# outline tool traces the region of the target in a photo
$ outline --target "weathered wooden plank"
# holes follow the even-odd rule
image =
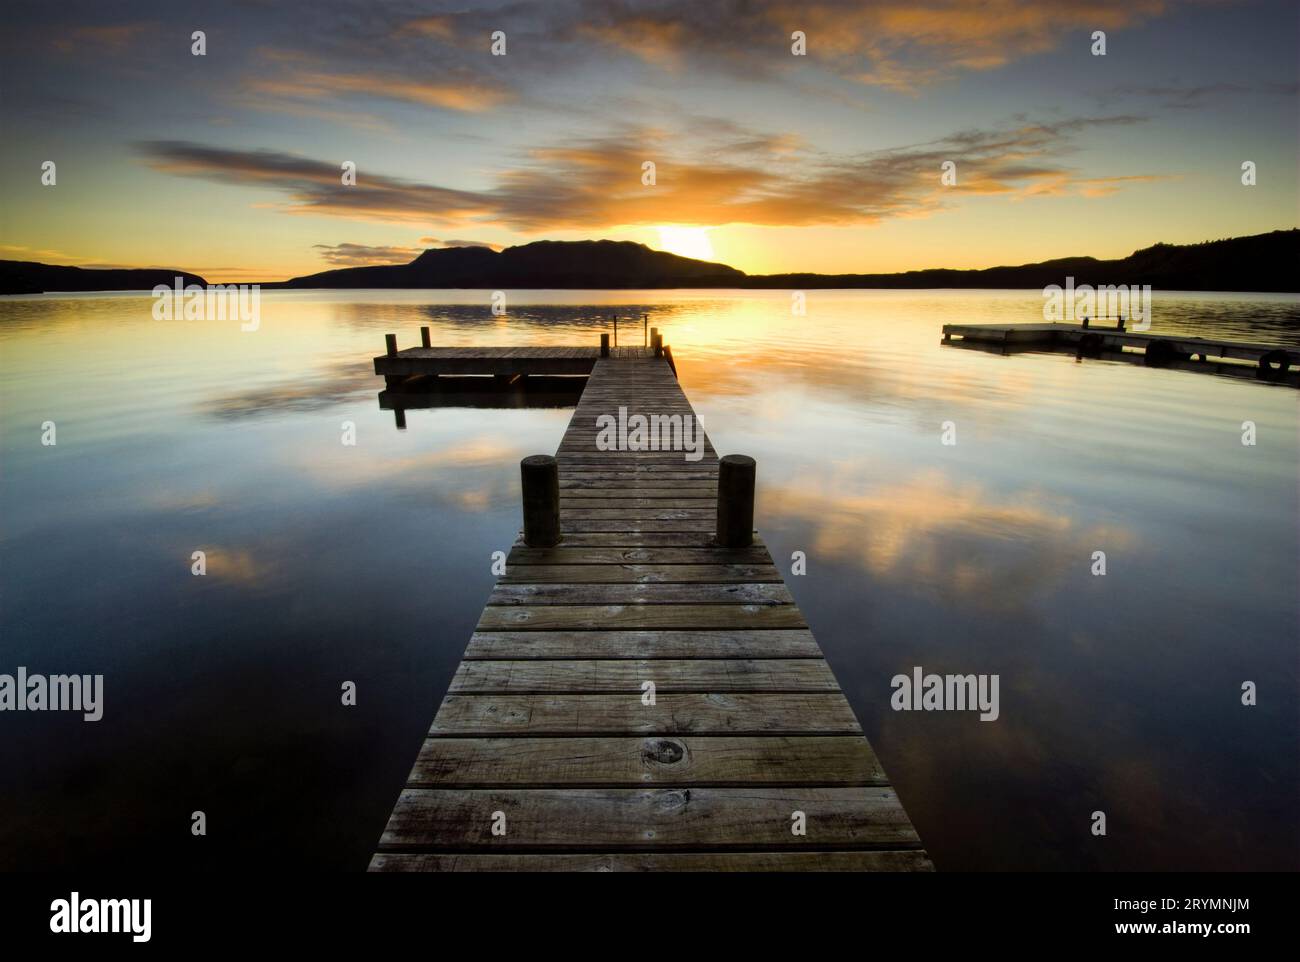
[[[549,605],[674,605],[697,604],[792,605],[795,601],[784,583],[584,583],[562,584],[542,583],[499,583],[486,602],[490,606]]]
[[[683,472],[691,474],[706,472],[716,473],[719,461],[711,450],[697,460],[686,460],[686,451],[598,451],[593,442],[590,447],[566,451],[556,448],[555,457],[562,465],[564,473],[579,472],[631,472],[657,474]]]
[[[465,695],[447,694],[429,730],[430,735],[561,735],[727,734],[738,735],[787,734],[860,734],[858,723],[842,693],[671,693],[657,694],[655,705],[644,705],[639,694],[616,695],[608,694]]]
[[[607,519],[570,519],[561,515],[561,536],[567,541],[567,536],[596,533],[637,534],[658,533],[694,533],[694,543],[706,541],[712,537],[715,525],[714,518],[690,518],[675,520],[622,520],[617,518]]]
[[[920,843],[893,790],[886,787],[824,788],[746,788],[403,790],[381,839],[381,849],[564,849],[568,850],[718,848],[916,848]],[[807,835],[792,833],[792,812],[804,812]],[[506,834],[492,835],[494,812],[505,813]]]
[[[603,546],[599,545],[575,546],[570,539],[553,548],[530,548],[518,542],[513,546],[507,558],[507,570],[513,565],[547,564],[566,565],[618,565],[637,563],[670,565],[675,564],[771,564],[772,560],[765,546],[759,543],[740,549],[730,549],[715,545],[696,545],[688,547],[660,546]]]
[[[586,467],[565,458],[561,466],[560,475],[561,486],[574,482],[571,486],[580,486],[587,482],[597,483],[630,481],[643,484],[689,482],[705,485],[716,485],[718,470],[717,462],[703,461],[692,470],[675,470],[669,473],[647,466],[626,466],[614,467],[600,466]]]
[[[482,613],[476,631],[588,629],[598,625],[603,629],[718,629],[803,628],[807,626],[797,606],[776,604],[765,605],[747,604],[682,604],[678,605],[554,605],[532,606],[487,606]]]
[[[637,451],[599,450],[593,441],[589,443],[585,442],[561,444],[555,455],[567,467],[579,464],[589,464],[605,470],[617,465],[658,466],[662,470],[669,471],[677,469],[693,472],[699,464],[705,463],[703,458],[687,458],[683,451]],[[713,456],[713,452],[707,449],[706,457]]]
[[[660,521],[677,521],[698,522],[700,526],[710,530],[716,519],[716,503],[707,507],[671,507],[663,505],[633,506],[626,508],[598,508],[563,506],[561,510],[562,524],[576,525],[582,522],[599,521],[607,528],[612,526],[613,530],[624,530],[622,522],[628,522],[628,530],[635,530],[645,524]]]
[[[560,547],[659,547],[711,547],[713,531],[639,531],[603,532],[564,531]]]
[[[468,659],[500,659],[557,658],[566,659],[641,658],[819,658],[823,655],[810,630],[714,630],[620,631],[598,630],[538,631],[479,631],[474,633],[464,656]]]
[[[602,512],[615,512],[628,513],[634,517],[653,517],[658,515],[640,513],[649,509],[658,512],[688,509],[693,511],[716,512],[717,502],[716,496],[692,498],[686,497],[672,497],[646,498],[626,496],[627,491],[582,492],[580,497],[568,497],[562,490],[560,500],[561,512],[575,517],[582,516],[571,512],[599,510],[603,513],[588,516],[600,517],[613,516]]]
[[[670,479],[668,487],[662,479],[608,478],[560,479],[560,495],[562,499],[573,500],[584,498],[675,498],[686,497],[698,499],[716,498],[716,479],[709,481],[699,478]]]
[[[408,780],[408,787],[441,788],[549,787],[633,787],[653,785],[736,787],[748,785],[783,786],[812,785],[825,787],[886,786],[886,776],[865,738],[853,735],[759,736],[755,737],[654,735],[641,737],[498,738],[426,737]]]
[[[463,660],[449,686],[450,693],[624,692],[640,693],[646,681],[654,682],[657,692],[746,692],[769,691],[794,692],[839,691],[838,684],[824,660],[802,659],[704,659],[544,660]]]
[[[380,852],[374,855],[369,866],[371,872],[929,872],[935,869],[924,851],[916,849],[888,850],[773,852],[643,852],[560,854],[555,853],[479,854],[459,853],[421,854]]]
[[[667,583],[782,582],[781,573],[772,565],[750,564],[746,565],[710,564],[534,564],[510,562],[501,580],[502,584],[519,583],[541,584],[546,583]]]

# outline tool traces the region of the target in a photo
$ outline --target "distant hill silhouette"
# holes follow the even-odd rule
[[[150,290],[159,285],[174,286],[176,276],[182,277],[184,286],[192,284],[206,286],[207,282],[198,275],[172,269],[94,269],[50,265],[26,261],[0,260],[0,294],[29,294],[49,292],[72,292]]]
[[[1294,230],[1188,245],[1157,244],[1116,261],[1077,256],[1032,264],[975,270],[932,269],[893,274],[796,274],[750,275],[725,265],[684,258],[627,241],[536,242],[495,252],[483,247],[427,250],[408,265],[348,268],[323,272],[264,287],[317,288],[713,288],[722,287],[800,289],[831,288],[1041,288],[1073,276],[1076,284],[1149,284],[1156,289],[1282,292],[1300,290],[1300,230]]]
[[[606,241],[541,241],[497,251],[482,247],[457,247],[427,250],[407,265],[344,268],[327,271],[263,287],[316,288],[602,288],[737,287],[746,277],[745,273],[722,264],[701,261],[651,249],[639,243]]]
[[[1150,285],[1157,290],[1300,292],[1300,228],[1189,245],[1157,244],[1117,260],[1071,257],[1030,264],[973,270],[931,269],[891,274],[795,274],[749,275],[732,267],[653,250],[639,243],[606,241],[542,241],[496,251],[482,247],[457,247],[426,250],[408,264],[344,268],[262,285],[266,289],[448,288],[535,289],[738,288],[797,289],[838,288],[1043,288],[1072,276],[1076,284]],[[171,285],[179,273],[189,283],[205,284],[199,276],[172,270],[93,270],[0,260],[0,294],[48,291],[148,290],[159,284]]]
[[[1067,276],[1072,276],[1076,284],[1148,285],[1157,290],[1300,292],[1300,230],[1293,229],[1188,245],[1157,244],[1120,259],[1102,260],[1090,257],[1070,257],[1023,265],[973,270],[930,269],[891,274],[784,274],[747,277],[744,287],[791,289],[818,288],[1042,288],[1052,284],[1063,285]]]

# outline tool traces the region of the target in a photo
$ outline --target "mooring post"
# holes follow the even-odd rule
[[[552,547],[560,540],[558,465],[555,457],[547,455],[533,455],[521,460],[521,474],[524,533],[524,543],[530,547]]]
[[[643,313],[643,347],[649,346],[648,313]]]
[[[1121,332],[1125,331],[1125,322],[1123,316],[1119,315],[1116,329]]]
[[[397,349],[396,334],[385,334],[386,342],[386,351],[388,356],[395,356],[397,353]]]
[[[719,464],[716,531],[717,543],[726,548],[740,548],[752,545],[753,519],[755,492],[756,464],[754,458],[743,455],[732,454],[721,457]]]
[[[655,359],[663,357],[662,335],[658,333],[652,334],[652,345]]]
[[[425,349],[431,347],[431,342],[430,327],[426,326],[420,327],[422,345]]]
[[[613,314],[613,343],[616,348],[618,344],[618,318],[617,314]]]
[[[609,357],[610,351],[610,336],[607,332],[600,335],[600,357]]]

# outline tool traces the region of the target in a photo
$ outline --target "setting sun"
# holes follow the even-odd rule
[[[658,229],[660,249],[681,256],[704,260],[713,260],[715,256],[709,236],[709,228],[684,226],[660,226]]]

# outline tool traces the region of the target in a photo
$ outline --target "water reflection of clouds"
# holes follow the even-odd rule
[[[1127,529],[1105,525],[1079,526],[1071,516],[1071,503],[1033,491],[1020,491],[999,499],[989,496],[977,482],[955,482],[939,470],[925,470],[900,483],[874,488],[856,487],[845,471],[822,485],[808,478],[776,487],[764,495],[762,510],[807,525],[813,536],[812,550],[819,556],[855,563],[875,576],[912,584],[919,582],[983,607],[1012,608],[1025,604],[1033,590],[1049,587],[1071,569],[1087,570],[1093,552],[1100,544],[1111,550],[1131,549],[1134,539]]]
[[[206,546],[202,548],[205,553],[206,577],[219,581],[243,587],[268,586],[276,577],[277,566],[268,561],[266,553],[256,554],[250,550],[231,547]],[[189,549],[180,550],[179,556],[184,556]]]
[[[417,487],[431,500],[463,510],[481,512],[513,498],[517,489],[517,463],[533,451],[486,434],[456,439],[439,448],[394,456],[321,458],[306,451],[298,463],[298,469],[333,490],[372,485]]]
[[[701,356],[682,350],[682,359],[677,362],[680,379],[694,401],[706,401],[711,398],[754,398],[772,390],[775,382],[783,381],[846,400],[893,404],[904,401],[943,406],[949,411],[969,403],[1023,407],[1030,405],[1045,383],[1059,383],[1063,368],[1007,363],[980,355],[983,366],[972,365],[969,358],[941,358],[934,364],[917,365],[915,356],[878,354],[869,361],[846,357],[842,353],[804,350],[754,354],[743,351],[724,357]]]
[[[213,397],[199,407],[203,414],[224,420],[230,420],[293,412],[306,412],[326,408],[363,394],[372,393],[376,390],[376,379],[370,364],[352,359],[317,366],[314,370],[286,380]]]

